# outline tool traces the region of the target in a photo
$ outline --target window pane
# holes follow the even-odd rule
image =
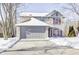
[[[61,24],[61,19],[59,17],[59,24]]]

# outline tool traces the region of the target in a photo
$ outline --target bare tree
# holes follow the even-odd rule
[[[75,13],[79,16],[79,4],[77,3],[71,3],[67,4],[68,6],[67,7],[63,7],[63,8],[71,11]]]
[[[17,9],[20,4],[12,3],[1,3],[0,6],[0,15],[2,22],[0,22],[0,26],[1,26],[4,38],[7,39],[8,37],[12,37],[15,36],[15,29],[16,17],[16,13]]]
[[[67,4],[69,6],[65,7],[65,6],[62,8],[69,10],[73,12],[77,15],[79,16],[79,4],[77,3],[71,3]],[[79,20],[78,22],[78,26],[77,30],[79,31]]]

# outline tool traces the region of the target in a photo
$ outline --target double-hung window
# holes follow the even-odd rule
[[[53,24],[61,24],[61,19],[59,18],[53,18]]]

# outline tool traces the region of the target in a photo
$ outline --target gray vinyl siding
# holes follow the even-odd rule
[[[24,39],[29,38],[29,39],[33,38],[31,39],[35,38],[33,39],[37,38],[40,39],[41,38],[45,38],[46,36],[46,27],[40,27],[42,26],[39,27],[35,26],[31,27],[33,26],[29,26],[25,27],[27,26],[23,27],[24,26],[20,27],[20,39]]]

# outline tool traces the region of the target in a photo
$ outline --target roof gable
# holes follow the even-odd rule
[[[65,17],[58,11],[55,10],[46,15],[47,16],[58,16]]]

